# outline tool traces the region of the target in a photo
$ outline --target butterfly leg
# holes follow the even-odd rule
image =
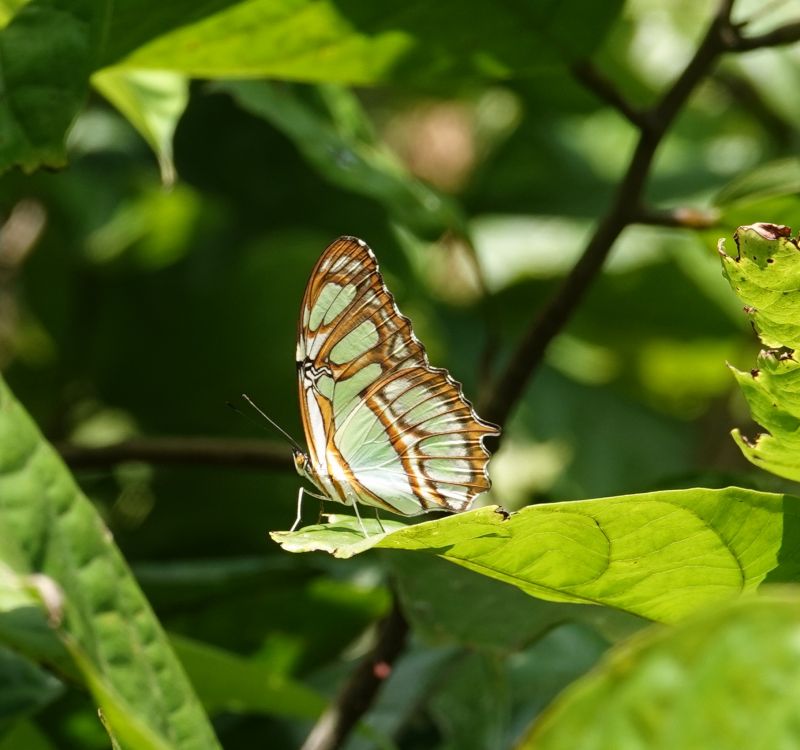
[[[295,520],[290,530],[292,533],[298,527],[301,521],[302,507],[302,500],[304,489],[305,488],[301,485],[299,490],[297,502],[297,511]]]
[[[358,503],[354,499],[352,504],[362,532],[367,539],[370,536],[365,527],[363,521],[361,517],[358,508]]]
[[[374,510],[376,519],[382,533],[386,533],[381,521],[377,507],[375,507]]]

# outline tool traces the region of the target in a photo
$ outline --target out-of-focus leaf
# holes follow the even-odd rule
[[[0,3],[0,29],[4,28],[22,6],[26,4],[30,0],[2,0]]]
[[[475,653],[467,656],[448,670],[448,681],[431,700],[431,709],[448,740],[442,746],[443,750],[483,750],[487,748],[507,747],[504,736],[510,712],[510,695],[508,691],[504,665],[497,656],[484,653]]]
[[[267,120],[292,140],[309,163],[326,179],[341,188],[378,200],[398,222],[422,233],[439,234],[448,229],[463,229],[463,220],[455,203],[411,175],[393,154],[371,136],[369,124],[355,96],[345,89],[329,86],[318,89],[325,112],[314,107],[291,88],[273,83],[248,81],[221,84],[214,88],[230,93],[243,108]]]
[[[93,69],[100,38],[104,2],[56,0],[47,3],[34,0],[20,9],[0,34],[0,73],[3,83],[3,97],[0,103],[0,172],[17,165],[29,172],[40,166],[61,167],[66,161],[64,138],[67,129],[86,98],[88,77]]]
[[[756,588],[769,572],[781,566],[797,565],[796,527],[786,519],[800,514],[796,498],[732,487],[720,490],[700,489],[669,491],[533,506],[509,515],[491,506],[364,539],[354,519],[347,521],[336,516],[328,526],[309,527],[297,532],[272,532],[272,537],[290,551],[324,550],[345,558],[372,547],[426,551],[550,601],[604,604],[650,619],[671,622],[685,616],[711,601],[719,601]]]
[[[382,687],[374,704],[361,722],[361,731],[353,732],[344,745],[344,750],[395,750],[396,746],[387,739],[401,731],[418,716],[420,705],[428,703],[431,694],[441,683],[443,674],[447,674],[457,652],[453,647],[428,648],[412,643],[392,666],[391,678]]]
[[[362,0],[332,1],[252,0],[232,3],[226,10],[169,32],[132,53],[122,62],[127,66],[178,70],[197,77],[267,77],[301,81],[333,82],[363,85],[393,82],[412,82],[430,85],[432,77],[444,81],[521,76],[555,64],[587,58],[597,48],[621,8],[620,2],[594,3],[589,0],[571,0],[555,5],[545,2],[470,7],[468,12],[455,0],[433,3],[388,0],[378,6]]]
[[[34,663],[0,645],[0,736],[5,735],[11,727],[23,718],[32,714],[60,695],[63,689],[61,681],[38,667]]]
[[[518,746],[518,750],[570,750],[576,747],[598,750],[643,750],[656,747],[679,747],[688,750],[725,750],[749,747],[769,748],[795,747],[800,726],[796,709],[800,679],[800,601],[794,591],[730,603],[680,625],[677,629],[653,628],[613,650],[591,673],[571,685],[550,707]]]
[[[544,1],[529,7],[479,6],[467,13],[453,0],[438,4],[389,2],[378,7],[362,2],[268,0],[155,3],[150,0],[135,0],[122,4],[84,0],[30,0],[12,18],[0,35],[5,97],[0,110],[0,171],[17,164],[30,171],[41,165],[56,167],[65,165],[64,135],[87,96],[89,75],[107,66],[164,71],[201,77],[268,77],[304,81],[372,84],[399,81],[422,83],[511,77],[584,58],[600,43],[622,4],[570,0],[555,8]],[[164,159],[163,127],[153,127],[158,114],[151,110],[152,99],[116,86],[111,99],[150,140],[158,140],[157,154]],[[585,22],[575,25],[576,14]]]
[[[0,739],[0,750],[57,750],[44,733],[39,730],[30,721],[22,721],[17,723],[11,731],[2,739]]]
[[[124,115],[148,143],[157,156],[163,184],[170,186],[175,182],[176,174],[173,159],[172,141],[177,123],[188,102],[188,80],[181,74],[164,71],[143,71],[107,68],[93,74],[91,81],[94,87]]]
[[[205,218],[213,212],[211,207],[204,203],[198,193],[182,182],[168,190],[156,185],[148,191],[142,191],[134,200],[121,203],[106,223],[91,234],[87,242],[87,253],[92,261],[99,263],[113,262],[126,255],[144,268],[153,269],[169,265],[179,260],[191,247],[191,239],[198,234]]]
[[[789,195],[797,195],[800,191],[800,159],[793,157],[763,164],[755,169],[738,176],[716,194],[715,204],[726,211],[738,204],[752,204],[765,199]]]
[[[800,296],[797,292],[800,287],[800,249],[795,239],[791,238],[791,230],[786,226],[763,223],[740,227],[734,236],[738,252],[736,257],[728,256],[724,250],[724,240],[720,240],[719,250],[724,274],[734,291],[745,304],[745,310],[752,318],[761,339],[769,347],[788,347],[794,349],[800,348]]]
[[[138,748],[179,746],[195,750],[218,747],[215,737],[179,663],[111,537],[88,500],[81,493],[63,464],[5,385],[0,380],[0,537],[16,541],[16,550],[5,542],[0,549],[11,552],[1,562],[25,577],[38,572],[52,579],[60,589],[59,635],[119,740]]]
[[[779,476],[800,482],[800,364],[794,357],[765,349],[759,355],[757,368],[748,373],[730,367],[743,392],[754,420],[766,429],[752,440],[745,437],[737,428],[731,433],[745,456],[754,464]]]
[[[608,646],[607,642],[590,628],[574,623],[553,629],[535,644],[507,659],[472,651],[460,652],[452,659],[446,672],[447,676],[431,691],[426,703],[446,740],[442,746],[451,750],[466,748],[508,748],[562,689],[593,666]]]
[[[546,602],[526,595],[520,590],[469,570],[454,567],[441,559],[424,554],[390,553],[387,557],[402,599],[404,612],[414,625],[414,630],[436,644],[458,644],[472,649],[477,648],[498,654],[520,651],[559,624],[575,620],[588,621],[612,640],[637,630],[644,621],[621,612],[607,608],[588,608],[573,604]],[[469,614],[465,613],[464,602],[469,602]]]
[[[69,657],[56,635],[53,626],[61,621],[63,614],[63,595],[51,578],[41,575],[19,575],[12,570],[9,564],[23,565],[19,548],[8,534],[2,519],[0,519],[0,537],[5,537],[0,543],[0,641],[11,645],[16,649],[32,658],[55,665],[64,672],[70,672]]]
[[[268,666],[209,645],[190,639],[172,635],[170,639],[207,711],[211,713],[226,711],[246,713],[262,713],[277,716],[314,718],[322,711],[327,701],[316,692],[298,682],[270,670]]]

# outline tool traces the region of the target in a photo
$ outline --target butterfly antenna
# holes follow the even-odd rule
[[[241,397],[251,405],[264,419],[284,436],[295,449],[301,453],[305,453],[305,452],[297,440],[295,440],[292,436],[273,420],[259,407],[255,403],[247,394],[243,393]]]

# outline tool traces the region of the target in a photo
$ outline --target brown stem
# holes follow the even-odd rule
[[[244,468],[277,469],[289,470],[294,468],[291,451],[284,444],[261,440],[196,437],[166,437],[160,438],[133,439],[101,447],[88,447],[63,443],[56,446],[58,451],[69,465],[76,468],[97,467],[106,467],[126,461],[138,461],[156,464],[185,465],[231,466]]]
[[[342,745],[345,739],[372,704],[381,686],[389,676],[395,661],[405,648],[409,627],[395,594],[391,611],[380,625],[376,643],[368,655],[361,661],[342,688],[339,694],[318,720],[302,747],[302,750],[334,750]]]
[[[731,51],[741,52],[768,47],[782,46],[800,41],[800,21],[796,21],[760,35],[748,36],[736,35],[729,45]]]
[[[622,94],[609,79],[604,76],[590,61],[586,60],[576,64],[572,68],[572,73],[587,89],[591,91],[600,99],[615,108],[630,122],[641,130],[647,127],[645,112],[634,107]]]

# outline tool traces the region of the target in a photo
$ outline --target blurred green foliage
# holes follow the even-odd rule
[[[632,125],[577,81],[570,66],[589,57],[639,106],[650,104],[684,66],[716,6],[713,2],[545,2],[487,5],[250,0],[0,3],[3,98],[0,102],[0,167],[7,168],[0,185],[0,370],[48,440],[96,447],[134,436],[263,437],[258,428],[225,406],[245,391],[290,432],[300,437],[293,355],[297,311],[310,268],[328,241],[341,234],[358,234],[374,247],[389,285],[436,365],[447,366],[475,400],[504,363],[541,304],[572,266],[611,197],[636,141]],[[316,554],[287,555],[267,535],[292,524],[298,480],[294,473],[213,466],[174,467],[133,462],[75,471],[81,490],[104,520],[169,637],[224,748],[299,748],[317,713],[364,653],[372,624],[388,610],[393,579],[413,626],[412,638],[378,702],[347,748],[511,748],[553,698],[644,622],[614,610],[530,599],[511,587],[420,553],[374,551],[343,561]],[[697,91],[660,148],[645,196],[653,205],[714,211],[719,218],[712,229],[630,226],[514,412],[491,468],[495,490],[485,500],[509,507],[684,487],[740,487],[789,493],[794,485],[751,468],[727,433],[749,414],[724,361],[748,370],[759,342],[720,271],[715,240],[755,221],[798,223],[798,48],[728,55]],[[100,691],[89,694],[91,663],[80,678],[15,642],[0,615],[0,750],[108,748],[110,740],[96,713]],[[745,609],[729,655],[761,638],[791,641],[796,605],[777,602],[762,616]],[[599,721],[616,709],[605,675],[579,688],[582,704],[553,709]],[[756,33],[800,16],[797,0],[763,10],[756,1],[736,3]],[[651,685],[647,664],[671,648],[666,637],[630,648],[642,693]],[[20,540],[10,533],[0,544],[5,564],[25,557],[27,572],[43,569],[35,550],[10,551]],[[775,580],[798,581],[797,564],[785,558]],[[719,690],[719,712],[746,711]],[[787,512],[782,541],[796,539],[795,517]],[[711,618],[704,635],[714,638],[726,622]],[[8,460],[15,437],[0,445],[0,466]],[[139,590],[128,573],[115,573],[121,586]],[[4,590],[0,590],[0,614],[13,610]],[[604,747],[636,747],[613,735]]]

